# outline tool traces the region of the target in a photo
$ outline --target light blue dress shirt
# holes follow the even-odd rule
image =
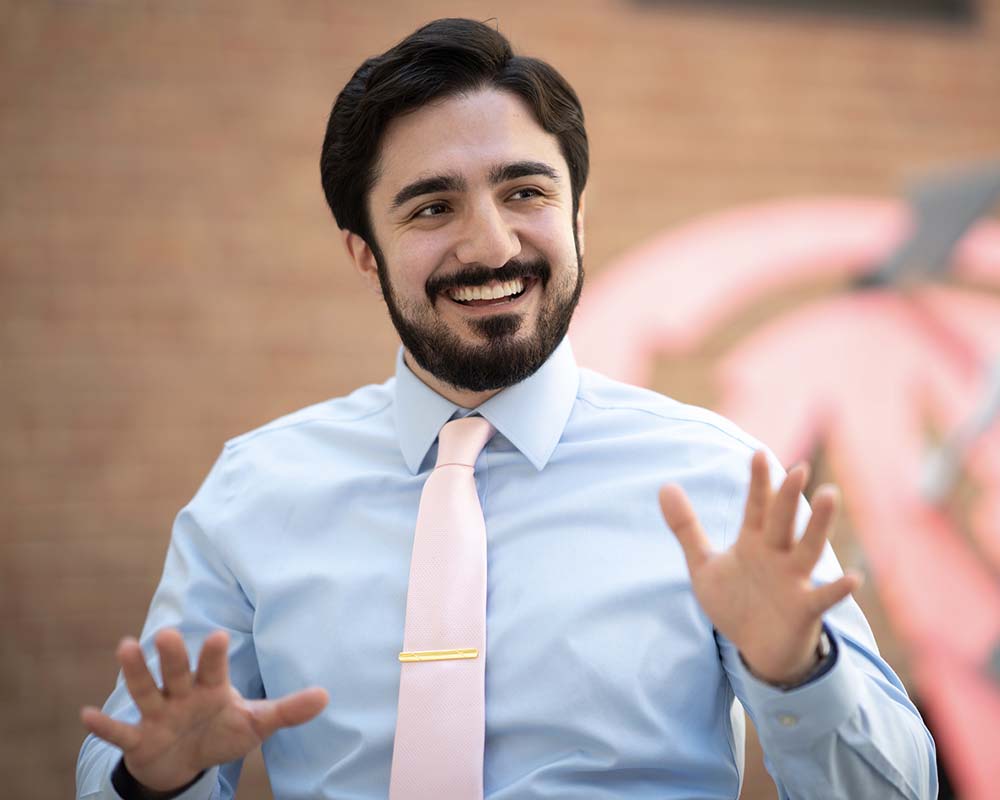
[[[850,599],[825,618],[837,656],[832,670],[801,688],[780,692],[749,675],[732,645],[717,635],[693,596],[682,551],[661,516],[656,493],[664,482],[680,483],[717,548],[730,546],[739,529],[755,441],[718,415],[577,368],[567,340],[533,377],[496,395],[478,409],[499,431],[480,456],[475,471],[488,537],[485,793],[488,800],[737,798],[743,771],[744,725],[739,700],[754,720],[782,798],[931,798],[937,796],[933,742],[897,678],[879,655],[862,613]],[[273,735],[262,748],[276,799],[372,800],[388,796],[411,543],[422,484],[435,463],[437,431],[460,410],[417,379],[399,357],[394,379],[300,411],[230,441],[197,494],[176,520],[164,570],[140,640],[155,673],[159,670],[151,637],[164,626],[178,626],[194,655],[208,633],[221,627],[229,632],[232,682],[247,697],[278,696],[315,684],[329,690],[330,704],[314,721]],[[116,748],[88,736],[78,761],[78,797],[116,798],[109,777],[121,754]],[[235,790],[240,763],[210,769],[182,798],[231,798]],[[138,719],[121,677],[104,710],[124,720]],[[814,577],[828,581],[841,571],[828,547]]]

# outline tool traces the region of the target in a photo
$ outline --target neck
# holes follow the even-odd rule
[[[427,386],[448,400],[463,408],[474,409],[501,391],[500,389],[495,389],[478,392],[460,389],[442,381],[419,366],[408,351],[404,349],[404,361],[408,368]]]

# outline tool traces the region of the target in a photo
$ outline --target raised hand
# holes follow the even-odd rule
[[[815,664],[823,614],[860,586],[860,575],[848,574],[831,583],[814,587],[810,576],[823,551],[838,502],[834,487],[820,487],[812,498],[812,514],[801,540],[794,540],[794,521],[800,494],[807,480],[808,470],[803,464],[791,470],[777,493],[771,490],[766,454],[758,450],[751,461],[751,480],[742,528],[736,541],[727,551],[714,552],[683,490],[674,484],[662,487],[659,502],[665,519],[683,548],[695,595],[714,626],[738,648],[747,666],[757,677],[777,685],[795,684],[805,678]]]
[[[152,790],[168,791],[182,787],[206,769],[244,756],[279,728],[305,723],[317,715],[329,700],[324,689],[312,687],[275,700],[245,700],[229,682],[227,654],[228,636],[219,630],[206,637],[195,674],[190,671],[188,655],[180,633],[166,628],[155,636],[163,677],[163,688],[158,687],[146,665],[143,653],[136,639],[126,637],[116,650],[128,690],[142,716],[137,726],[116,720],[91,706],[81,709],[81,721],[90,732],[122,749],[126,768],[139,783]]]

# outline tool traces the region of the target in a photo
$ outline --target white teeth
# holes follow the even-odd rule
[[[524,290],[524,279],[515,279],[507,282],[493,282],[484,286],[468,287],[460,287],[449,292],[450,297],[456,301],[465,302],[473,300],[494,300],[520,293]]]

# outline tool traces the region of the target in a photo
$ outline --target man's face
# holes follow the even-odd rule
[[[382,292],[403,345],[420,367],[451,386],[475,392],[503,388],[526,378],[541,366],[564,336],[583,284],[576,225],[583,219],[573,220],[569,171],[555,137],[542,130],[522,100],[509,92],[486,89],[437,101],[392,121],[384,136],[375,184],[367,200],[376,246],[373,255]]]

